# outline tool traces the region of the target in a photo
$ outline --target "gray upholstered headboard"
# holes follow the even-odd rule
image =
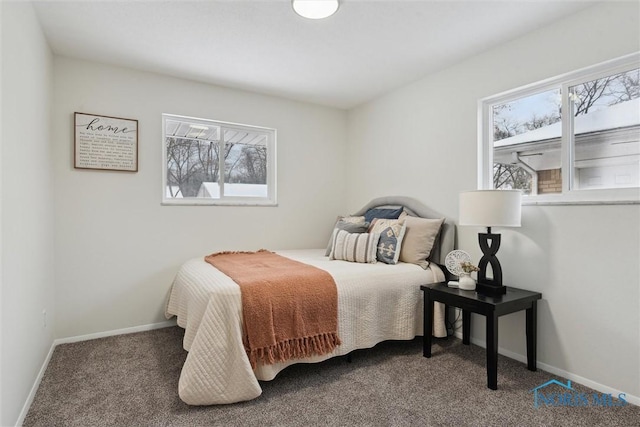
[[[403,206],[408,214],[424,218],[435,219],[446,218],[440,231],[439,237],[431,252],[430,259],[443,266],[446,255],[454,249],[455,239],[455,224],[450,219],[428,207],[416,199],[404,196],[388,196],[374,199],[352,215],[362,216],[368,209],[384,206]]]

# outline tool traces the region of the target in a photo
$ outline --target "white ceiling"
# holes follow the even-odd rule
[[[34,2],[37,14],[54,53],[236,88],[341,108],[350,108],[447,66],[590,6],[594,2],[576,1],[410,1],[342,0],[338,12],[328,19],[315,21],[299,17],[293,11],[289,0],[165,1],[66,1],[49,0]]]

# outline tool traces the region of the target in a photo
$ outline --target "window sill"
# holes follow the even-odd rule
[[[170,200],[164,199],[161,203],[162,206],[227,206],[250,207],[252,206],[257,207],[277,207],[278,205],[277,201],[265,200],[214,200],[208,199],[186,198],[187,199]]]
[[[640,189],[634,188],[632,189],[606,190],[590,190],[574,191],[566,194],[523,196],[522,203],[523,206],[552,206],[575,205],[633,205],[640,204]]]

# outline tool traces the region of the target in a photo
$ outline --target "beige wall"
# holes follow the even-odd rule
[[[50,119],[52,68],[52,56],[30,3],[1,2],[2,73],[1,77],[2,121],[2,154],[0,163],[1,181],[1,249],[0,262],[2,299],[1,303],[0,426],[14,425],[18,419],[53,341],[53,323],[55,319],[54,297],[53,198],[54,191],[50,144]],[[47,325],[43,323],[43,310],[47,311]]]
[[[167,294],[178,267],[187,259],[220,250],[243,250],[324,247],[334,219],[345,203],[344,179],[346,135],[346,111],[328,108],[142,72],[60,57],[56,57],[54,65],[53,136],[55,184],[55,219],[57,338],[61,338],[161,322]],[[161,113],[167,113],[275,128],[278,132],[277,151],[278,207],[186,206],[161,206],[162,138]],[[77,111],[139,120],[139,173],[73,170],[73,113]]]
[[[404,87],[349,112],[348,133],[348,207],[352,210],[373,197],[390,194],[402,194],[415,197],[453,218],[458,218],[458,192],[477,188],[477,121],[478,99],[640,50],[640,3],[616,3],[600,4]],[[636,403],[640,404],[640,342],[640,205],[619,205],[615,206],[524,206],[521,229],[502,230],[503,241],[499,255],[506,283],[542,292],[544,298],[539,305],[538,357],[541,366],[595,387],[617,390],[636,396]],[[518,313],[500,318],[500,346],[505,354],[524,359],[524,314]],[[477,242],[477,228],[459,227],[458,246],[479,259],[481,254]],[[481,342],[484,337],[484,318],[474,316],[473,338]]]
[[[89,62],[51,56],[30,5],[0,1],[2,29],[2,125],[0,230],[3,236],[0,256],[2,324],[0,425],[16,422],[54,337],[61,338],[161,322],[166,295],[177,268],[185,259],[224,249],[324,247],[335,215],[356,210],[373,197],[394,194],[410,195],[456,219],[458,192],[476,187],[477,99],[638,50],[638,3],[599,5],[411,84],[349,112]],[[544,294],[539,313],[539,360],[546,368],[555,369],[587,382],[640,396],[640,270],[640,206],[524,206],[522,229],[503,230],[502,260],[506,281]],[[195,207],[161,206],[161,116],[163,112],[278,128],[278,207]],[[139,119],[139,173],[81,171],[72,169],[73,111]],[[519,313],[500,319],[502,352],[515,357],[524,357],[523,315]],[[459,246],[479,258],[475,229],[460,228]],[[482,340],[484,320],[474,317],[473,339]],[[48,312],[49,327],[42,326],[42,309]],[[14,159],[30,159],[29,168]]]

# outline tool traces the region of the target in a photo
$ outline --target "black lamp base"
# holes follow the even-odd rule
[[[476,286],[477,293],[489,296],[498,296],[506,294],[506,287],[502,285],[502,269],[496,255],[500,246],[501,238],[500,234],[495,234],[491,233],[491,227],[488,227],[487,233],[479,233],[479,242],[483,255],[479,263],[478,280]],[[487,277],[487,266],[491,266],[493,277],[491,278]]]
[[[500,285],[482,283],[478,282],[476,285],[476,292],[483,295],[490,296],[500,296],[506,294],[507,288],[506,286]]]

